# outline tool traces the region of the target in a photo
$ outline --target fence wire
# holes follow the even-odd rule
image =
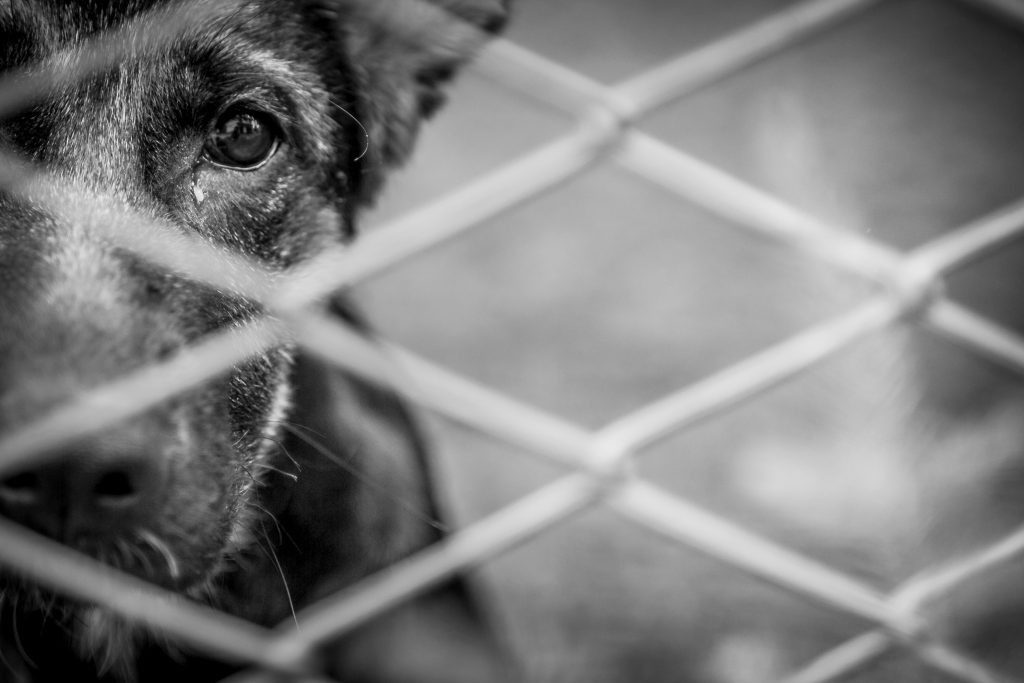
[[[279,673],[309,675],[314,649],[457,573],[506,552],[593,506],[602,505],[673,543],[687,545],[795,594],[868,622],[873,629],[836,647],[785,679],[789,683],[838,681],[866,667],[896,648],[904,648],[930,667],[971,683],[1005,680],[987,666],[932,636],[922,608],[1024,552],[1024,529],[949,567],[922,574],[886,596],[859,580],[743,528],[637,476],[629,464],[644,447],[752,399],[882,329],[897,324],[920,324],[1024,374],[1024,339],[943,296],[942,277],[1024,233],[1024,202],[1013,203],[906,254],[810,215],[633,127],[638,118],[882,3],[878,0],[814,0],[798,4],[609,88],[512,43],[498,40],[486,51],[477,67],[513,90],[570,114],[576,122],[565,134],[436,201],[375,230],[350,247],[329,251],[293,272],[272,272],[184,235],[154,218],[111,207],[115,219],[102,226],[112,240],[175,272],[264,303],[268,317],[217,334],[163,362],[111,381],[0,440],[0,471],[10,471],[54,449],[145,410],[285,340],[356,374],[392,386],[426,408],[560,465],[564,476],[408,559],[297,614],[301,628],[264,629],[174,595],[0,519],[0,562],[55,590],[103,605],[218,658]],[[558,186],[595,164],[615,164],[754,233],[765,235],[806,258],[852,273],[878,286],[872,299],[594,431],[479,384],[393,345],[371,341],[320,312],[315,304],[340,288],[363,282]],[[74,82],[139,51],[164,49],[185,31],[231,11],[232,5],[212,3],[140,17],[124,31],[100,37],[78,51],[0,78],[0,116],[21,110],[53,84]],[[59,185],[43,171],[5,153],[0,159],[0,187],[29,199],[60,218],[93,201],[86,190]],[[969,3],[1024,22],[1024,4],[1011,0],[973,0]]]

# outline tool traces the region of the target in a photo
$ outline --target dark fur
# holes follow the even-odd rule
[[[173,275],[100,239],[91,228],[114,206],[128,208],[283,270],[352,235],[357,210],[371,201],[387,171],[405,160],[421,120],[440,106],[444,84],[487,32],[499,29],[505,10],[496,0],[378,1],[360,4],[343,0],[259,0],[224,4],[217,17],[189,29],[157,55],[136,49],[116,67],[45,93],[27,109],[0,121],[0,143],[52,172],[58,189],[35,188],[40,199],[68,188],[92,197],[72,221],[52,215],[41,203],[4,191],[0,199],[0,433],[32,420],[82,390],[155,362],[214,331],[253,317],[258,307]],[[280,347],[146,414],[65,449],[35,470],[6,474],[0,485],[0,513],[124,569],[263,625],[277,625],[298,609],[437,540],[437,511],[417,429],[399,399],[292,349]],[[215,680],[230,670],[147,634],[100,608],[72,604],[11,577],[0,606],[0,679],[18,681]],[[461,578],[350,636],[325,653],[326,672],[345,681],[484,681],[502,678],[501,660]],[[140,32],[160,21],[160,4],[142,1],[0,0],[0,68],[24,68],[111,29]],[[203,157],[204,141],[223,110],[238,101],[276,118],[283,139],[275,155],[257,171],[218,168]]]

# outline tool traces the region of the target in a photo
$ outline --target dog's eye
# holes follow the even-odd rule
[[[280,142],[279,130],[271,116],[263,112],[239,107],[230,109],[222,115],[207,138],[204,147],[205,154],[214,164],[237,170],[255,170],[268,161],[276,152]]]

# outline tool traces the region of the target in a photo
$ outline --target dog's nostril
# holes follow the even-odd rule
[[[24,472],[6,478],[0,481],[0,498],[9,502],[26,504],[36,502],[42,493],[42,481],[38,474],[33,472]]]
[[[40,485],[40,478],[36,473],[30,472],[26,472],[15,475],[4,480],[0,486],[7,489],[21,491],[38,489]]]
[[[96,482],[93,488],[93,494],[97,502],[107,506],[129,505],[134,502],[139,492],[132,478],[126,471],[113,471],[102,475]]]

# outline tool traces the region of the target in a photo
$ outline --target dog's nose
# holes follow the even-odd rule
[[[72,542],[84,538],[104,538],[144,523],[157,503],[166,477],[157,459],[151,453],[152,444],[142,443],[138,438],[120,434],[94,440],[66,449],[61,455],[34,469],[17,472],[0,479],[0,509],[8,516],[58,540]]]

